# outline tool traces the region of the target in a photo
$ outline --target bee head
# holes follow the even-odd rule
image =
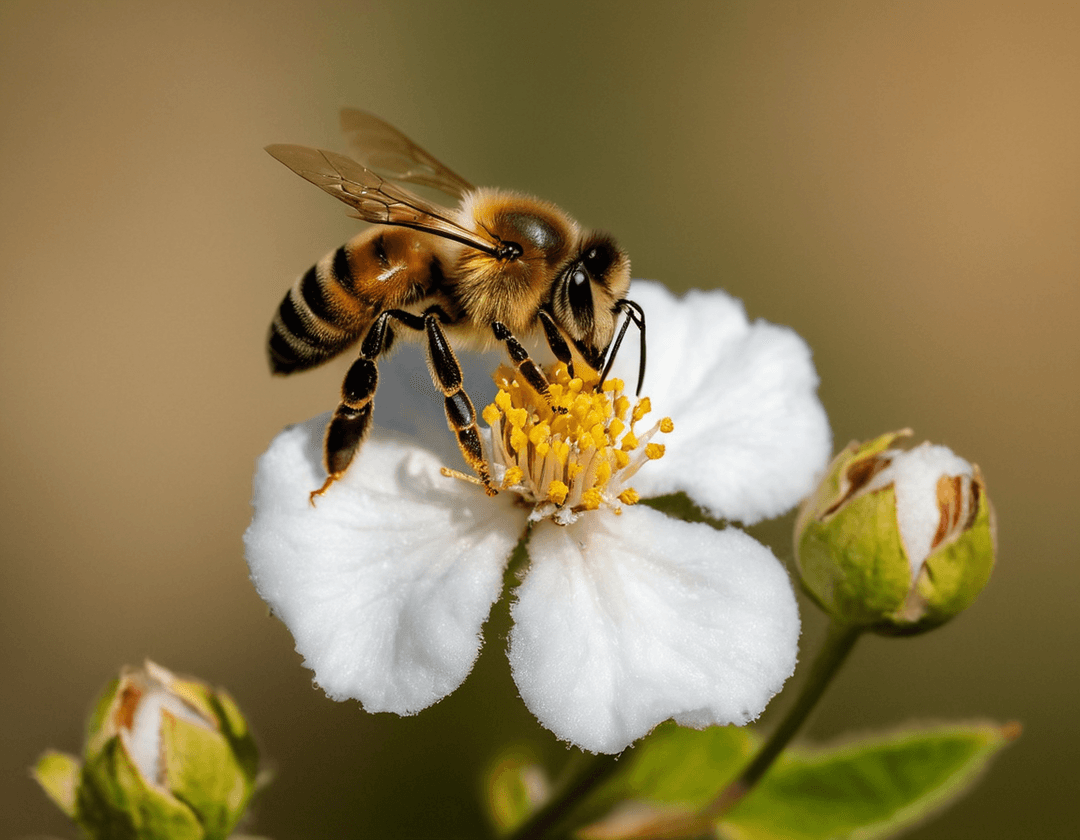
[[[608,235],[592,234],[586,238],[579,252],[560,273],[552,290],[551,311],[556,321],[569,337],[589,365],[599,371],[606,350],[612,339],[619,309],[618,302],[625,297],[630,285],[630,266],[628,257]]]

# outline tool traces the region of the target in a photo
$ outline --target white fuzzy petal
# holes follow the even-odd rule
[[[787,511],[811,490],[828,461],[832,443],[827,417],[816,393],[818,380],[807,345],[792,330],[762,321],[748,322],[741,303],[721,291],[694,291],[679,300],[659,284],[635,282],[630,295],[645,308],[648,328],[648,371],[643,392],[652,398],[653,416],[671,416],[676,430],[663,438],[667,452],[662,460],[641,470],[632,483],[646,497],[683,491],[714,516],[751,523]],[[620,352],[618,373],[632,383],[637,356],[632,347]]]
[[[541,522],[528,543],[532,566],[517,593],[509,654],[514,676],[525,703],[540,721],[560,737],[590,751],[616,753],[669,717],[689,726],[748,722],[757,716],[795,668],[799,627],[797,605],[786,573],[768,549],[735,528],[721,531],[668,518],[648,508],[633,507],[618,516],[605,512],[590,513],[568,528]]]
[[[963,476],[971,479],[974,471],[970,463],[956,455],[948,447],[924,443],[910,450],[896,452],[890,465],[876,476],[871,486],[881,486],[894,481],[898,527],[908,555],[914,582],[925,560],[930,553],[934,537],[941,525],[942,512],[937,494],[938,480],[944,476]]]
[[[524,516],[507,497],[487,498],[480,488],[439,475],[440,460],[411,442],[375,430],[344,477],[311,507],[307,494],[322,484],[321,445],[326,415],[282,431],[259,460],[254,482],[254,518],[245,536],[246,554],[255,588],[292,633],[307,666],[315,672],[315,681],[334,699],[358,698],[367,710],[409,714],[421,710],[455,689],[470,671],[479,651],[481,626],[501,590],[503,566],[522,532]]]

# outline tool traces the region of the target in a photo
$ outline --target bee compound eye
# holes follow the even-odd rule
[[[593,302],[592,298],[591,277],[587,268],[579,264],[571,268],[565,288],[566,298],[577,322],[580,327],[591,323]]]
[[[586,269],[595,277],[602,277],[615,260],[615,252],[610,246],[600,243],[589,248],[582,256],[582,261]]]

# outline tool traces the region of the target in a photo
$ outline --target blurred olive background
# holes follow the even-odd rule
[[[274,162],[261,148],[274,141],[342,148],[336,113],[345,104],[378,112],[474,182],[527,190],[558,202],[586,224],[615,232],[633,257],[635,276],[660,279],[677,289],[722,286],[745,300],[750,315],[794,326],[813,346],[837,445],[906,425],[982,465],[999,515],[1000,567],[976,606],[945,629],[912,641],[865,640],[808,731],[816,739],[916,719],[987,717],[1022,721],[1026,730],[972,794],[913,838],[1073,838],[1078,827],[1077,516],[1080,246],[1080,12],[1070,3],[819,3],[525,4],[345,3],[64,3],[0,2],[0,150],[2,583],[0,646],[3,667],[0,804],[6,836],[73,835],[26,773],[44,747],[77,750],[88,703],[119,665],[147,657],[230,688],[247,713],[278,776],[257,807],[252,830],[275,838],[475,836],[481,819],[476,776],[504,742],[527,739],[556,767],[564,750],[536,725],[516,697],[502,651],[506,609],[497,610],[479,666],[459,692],[413,719],[369,714],[315,691],[283,625],[270,618],[248,582],[239,539],[248,521],[252,462],[279,428],[333,407],[346,361],[289,381],[270,378],[264,356],[265,329],[281,296],[298,273],[357,229],[342,206]],[[805,606],[804,660],[822,633],[821,616]],[[787,558],[789,518],[761,532]]]

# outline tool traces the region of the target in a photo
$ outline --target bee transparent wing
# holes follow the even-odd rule
[[[299,175],[355,209],[357,218],[373,223],[403,226],[430,232],[492,254],[496,253],[498,242],[463,227],[453,219],[452,212],[384,179],[371,170],[347,157],[328,151],[298,145],[278,144],[265,147],[268,153]]]
[[[416,144],[396,128],[370,113],[355,109],[343,109],[341,113],[341,127],[357,160],[363,165],[381,173],[389,179],[437,189],[458,199],[473,186]]]

